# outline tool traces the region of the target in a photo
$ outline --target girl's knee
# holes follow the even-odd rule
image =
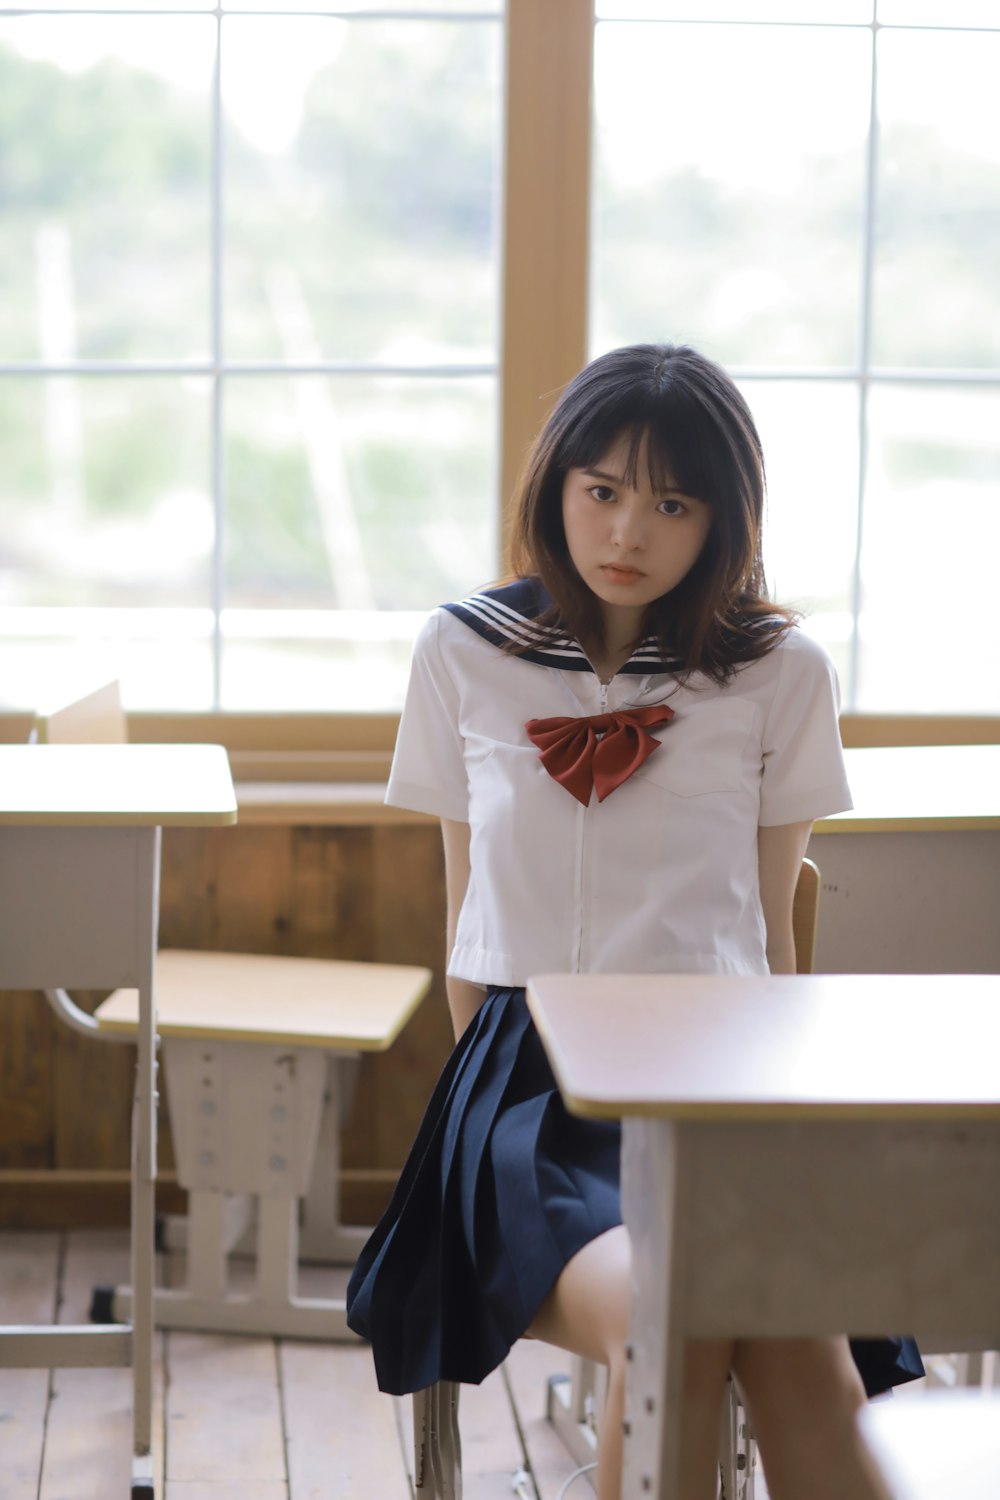
[[[797,1412],[852,1417],[865,1403],[864,1388],[845,1338],[738,1341],[734,1353],[734,1371],[753,1409],[777,1407],[787,1416]]]

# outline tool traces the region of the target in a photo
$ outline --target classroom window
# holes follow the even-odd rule
[[[0,16],[0,100],[4,254],[0,268],[0,636],[5,703],[28,707],[103,669],[122,674],[130,708],[391,709],[402,697],[412,636],[423,610],[495,574],[499,156],[501,120],[502,5],[478,0],[310,5],[134,3]]]
[[[529,435],[500,417],[502,71],[507,14],[544,18],[533,0],[342,0],[341,5],[140,1],[78,4],[50,13],[27,5],[0,17],[0,614],[0,698],[27,707],[106,667],[122,674],[130,708],[346,711],[399,707],[413,634],[427,609],[501,572],[499,470],[516,471]],[[539,336],[591,354],[632,339],[689,339],[735,371],[759,420],[769,467],[768,564],[772,585],[835,654],[849,708],[874,712],[1000,712],[1000,652],[990,610],[1000,529],[1000,103],[1000,22],[993,0],[848,0],[595,0],[561,8],[562,24],[595,43],[590,298]],[[516,393],[541,413],[558,380],[536,391],[520,363]],[[558,278],[560,237],[522,245]]]
[[[768,564],[774,593],[806,611],[807,623],[838,661],[847,707],[864,711],[993,712],[1000,710],[1000,652],[994,627],[994,560],[1000,547],[1000,309],[995,269],[1000,258],[1000,24],[995,5],[967,0],[710,0],[696,5],[654,0],[598,0],[595,45],[595,144],[591,352],[657,336],[694,342],[734,371],[759,421],[769,466]]]

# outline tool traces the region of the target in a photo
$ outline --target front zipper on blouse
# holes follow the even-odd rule
[[[588,837],[591,814],[590,810],[591,802],[579,807],[578,826],[575,953],[573,957],[573,972],[580,972],[583,963],[589,901]],[[607,712],[610,683],[599,682],[599,713]]]

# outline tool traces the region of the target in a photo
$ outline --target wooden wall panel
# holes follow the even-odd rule
[[[301,956],[334,958],[356,962],[374,959],[373,829],[362,827],[339,828],[297,828],[288,830],[291,878],[286,919],[291,952]]]
[[[368,1063],[376,1079],[375,1090],[378,1103],[370,1161],[374,1166],[400,1166],[417,1131],[429,1095],[454,1042],[444,989],[445,939],[445,897],[443,847],[438,825],[412,827],[381,827],[373,830],[375,855],[373,884],[376,930],[374,957],[381,962],[415,963],[429,967],[434,975],[431,991],[389,1053]]]
[[[363,1060],[344,1133],[343,1154],[352,1179],[345,1191],[345,1216],[363,1221],[385,1200],[418,1126],[427,1098],[452,1042],[443,985],[445,901],[441,841],[437,824],[404,826],[246,826],[223,829],[166,829],[163,837],[160,938],[163,946],[425,964],[435,971],[434,989],[389,1054]],[[98,1180],[97,1174],[127,1169],[135,1049],[88,1040],[56,1024],[39,994],[0,996],[0,1170],[28,1168],[53,1171],[49,1196],[36,1180],[19,1193],[16,1184],[0,1182],[0,1224],[103,1222],[128,1213],[124,1184]],[[161,1086],[158,1160],[162,1171],[174,1166],[165,1091]],[[94,1191],[70,1176],[89,1172]],[[75,996],[90,1011],[100,996]],[[66,1220],[59,1219],[58,1202],[65,1204]]]
[[[53,1080],[54,1018],[41,995],[33,992],[0,991],[0,1168],[27,1168],[50,1167],[54,1165],[54,1101]]]
[[[218,831],[210,828],[176,828],[166,830],[162,840],[159,937],[161,946],[207,950],[213,947],[217,919],[216,912],[217,869],[220,846]]]
[[[136,1060],[135,1048],[131,1045],[106,1043],[90,1039],[57,1023],[54,1056],[55,1154],[54,1165],[58,1168],[83,1168],[96,1165],[104,1169],[127,1169],[130,1161],[130,1129]],[[73,998],[81,1008],[91,1014],[108,992],[73,992]]]

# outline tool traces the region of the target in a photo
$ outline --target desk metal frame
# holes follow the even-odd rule
[[[139,1006],[131,1171],[131,1271],[133,1294],[130,1322],[101,1327],[62,1325],[0,1328],[0,1366],[39,1367],[130,1366],[133,1378],[132,1500],[153,1500],[152,1378],[156,1145],[156,1058],[154,972],[158,925],[161,824],[228,824],[236,821],[235,796],[224,750],[217,746],[101,746],[0,746],[0,989],[138,989]]]
[[[676,1500],[684,1341],[690,1338],[809,1337],[849,1332],[861,1337],[902,1331],[949,1350],[994,1348],[1000,1337],[1000,976],[567,976],[530,979],[527,999],[568,1106],[580,1115],[623,1119],[622,1213],[631,1237],[633,1298],[627,1384],[623,1500]]]
[[[133,1500],[153,1500],[153,1478],[151,1446],[156,1116],[153,974],[158,916],[160,827],[7,827],[0,830],[0,988],[137,988],[140,998],[136,1087],[132,1137],[131,1272],[134,1295],[131,1322],[99,1328],[63,1326],[0,1329],[0,1365],[28,1367],[131,1366],[133,1374]]]

